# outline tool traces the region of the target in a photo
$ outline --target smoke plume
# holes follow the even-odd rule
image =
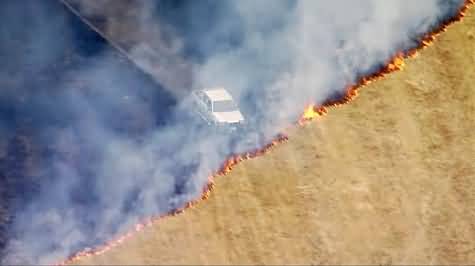
[[[1,3],[0,56],[3,60],[0,75],[0,135],[0,179],[10,219],[0,226],[5,238],[1,261],[5,264],[34,264],[55,262],[87,247],[93,247],[125,231],[142,218],[179,208],[200,195],[209,175],[216,171],[228,156],[261,146],[277,135],[283,128],[296,121],[306,105],[320,103],[343,94],[345,87],[364,75],[376,70],[398,51],[415,47],[420,36],[457,12],[463,0],[378,0],[288,1],[284,0],[196,1],[70,1],[126,53],[118,53],[59,2],[7,0]],[[187,95],[192,89],[225,86],[238,101],[248,123],[246,130],[237,135],[218,133],[193,115]]]

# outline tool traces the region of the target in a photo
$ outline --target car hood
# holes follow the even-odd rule
[[[225,123],[236,123],[244,120],[243,116],[240,111],[233,111],[229,112],[213,112],[213,114],[215,118],[218,122]]]

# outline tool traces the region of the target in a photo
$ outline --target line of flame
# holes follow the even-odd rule
[[[268,153],[271,149],[279,144],[287,141],[288,137],[283,134],[279,134],[273,141],[261,148],[241,154],[230,157],[224,162],[218,171],[208,177],[207,183],[204,187],[200,197],[187,203],[183,207],[176,209],[164,214],[147,218],[136,224],[131,230],[124,234],[107,242],[100,246],[93,249],[87,248],[69,257],[65,260],[55,265],[65,265],[84,258],[102,254],[121,244],[136,233],[139,232],[155,223],[157,221],[165,217],[174,216],[182,213],[187,209],[191,208],[201,201],[205,200],[208,198],[214,187],[214,178],[218,176],[222,176],[227,174],[231,171],[233,167],[242,161],[254,158]]]
[[[416,57],[419,51],[430,46],[441,33],[447,31],[447,28],[454,23],[462,20],[465,16],[466,12],[475,2],[475,0],[465,0],[457,15],[445,21],[437,28],[423,36],[416,47],[410,49],[404,52],[398,52],[387,63],[383,68],[376,72],[367,76],[363,77],[355,84],[347,87],[345,96],[340,99],[326,102],[319,106],[315,105],[308,105],[305,109],[301,117],[296,124],[302,126],[317,117],[325,115],[328,111],[328,108],[337,107],[348,103],[357,97],[359,89],[373,82],[381,79],[389,74],[403,69],[405,65],[404,59]],[[65,265],[84,258],[102,254],[121,244],[135,234],[152,225],[159,220],[165,217],[172,216],[183,213],[187,209],[191,208],[201,201],[208,199],[209,195],[214,190],[214,177],[225,175],[232,171],[233,167],[242,161],[254,158],[265,154],[271,150],[275,146],[288,140],[287,134],[279,134],[273,141],[262,148],[239,155],[232,156],[223,163],[221,168],[212,175],[208,177],[208,181],[204,188],[202,193],[199,198],[189,202],[183,207],[161,215],[148,218],[135,225],[132,230],[100,246],[93,249],[87,248],[67,258],[56,265]]]
[[[346,90],[345,96],[340,99],[326,102],[319,106],[311,104],[307,105],[302,115],[298,121],[298,125],[304,125],[308,122],[320,116],[322,116],[328,113],[328,108],[341,106],[355,99],[358,95],[359,90],[373,82],[381,79],[391,73],[404,69],[405,65],[405,59],[417,57],[419,52],[432,44],[440,34],[447,31],[448,27],[454,23],[462,20],[465,16],[467,11],[475,2],[475,0],[465,0],[463,5],[455,16],[445,21],[435,29],[423,35],[416,46],[406,51],[396,53],[386,64],[383,68],[370,75],[360,78],[356,83],[347,87]]]

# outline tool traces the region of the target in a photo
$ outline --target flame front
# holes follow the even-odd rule
[[[340,99],[324,102],[319,108],[315,105],[309,105],[304,111],[297,123],[301,125],[310,120],[320,115],[325,115],[328,111],[327,109],[331,107],[337,107],[347,103],[354,99],[358,94],[359,89],[373,82],[381,79],[393,72],[403,70],[405,66],[405,59],[417,57],[418,52],[430,46],[442,32],[446,32],[448,27],[454,23],[462,20],[465,16],[467,10],[475,4],[475,0],[465,0],[463,5],[455,16],[444,22],[437,28],[421,37],[418,45],[406,51],[402,51],[398,52],[387,62],[383,68],[376,72],[367,76],[362,77],[354,84],[347,87],[345,96]],[[314,115],[315,111],[318,115]]]
[[[131,237],[136,233],[141,231],[148,227],[152,226],[156,222],[164,217],[173,216],[180,214],[191,208],[201,201],[208,199],[214,187],[214,177],[228,174],[239,162],[263,155],[269,152],[271,149],[279,144],[287,141],[288,137],[283,134],[279,134],[274,140],[260,149],[258,149],[238,155],[232,156],[225,161],[220,169],[214,174],[208,177],[207,183],[203,189],[201,196],[199,198],[189,202],[181,208],[173,210],[168,213],[161,215],[148,218],[138,223],[128,232],[114,239],[95,249],[87,248],[79,252],[59,263],[56,265],[63,265],[70,264],[83,258],[89,257],[102,254],[119,245]]]
[[[398,52],[387,63],[384,67],[375,73],[361,78],[356,84],[347,87],[345,96],[341,99],[325,102],[319,107],[316,105],[308,105],[297,122],[296,125],[303,125],[307,122],[324,115],[328,112],[328,108],[333,107],[337,107],[347,103],[354,99],[358,94],[359,89],[375,81],[383,78],[390,73],[404,69],[405,64],[404,60],[408,58],[416,57],[419,51],[431,45],[441,32],[445,32],[450,25],[463,19],[467,10],[475,3],[475,0],[465,0],[464,4],[461,8],[456,16],[443,23],[436,29],[423,36],[417,46],[405,52]],[[214,174],[208,177],[208,181],[204,188],[200,197],[188,203],[183,207],[162,215],[149,218],[135,225],[131,231],[112,240],[99,247],[92,249],[88,248],[73,255],[58,264],[61,265],[69,264],[83,258],[102,254],[114,247],[118,246],[135,233],[141,231],[147,227],[152,225],[162,218],[179,214],[192,207],[199,202],[208,198],[214,187],[214,177],[228,174],[238,163],[267,153],[275,146],[288,140],[286,135],[280,134],[273,141],[262,148],[253,151],[238,155],[232,156],[225,161],[220,169]]]
[[[302,126],[307,122],[311,121],[316,118],[323,115],[327,112],[325,108],[323,107],[318,107],[314,105],[308,105],[301,117],[298,121],[298,124]]]
[[[399,53],[388,63],[387,67],[387,71],[390,72],[402,70],[405,66],[404,58],[404,54],[403,53]]]

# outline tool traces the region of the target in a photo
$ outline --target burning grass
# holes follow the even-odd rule
[[[397,53],[386,63],[384,67],[372,74],[362,77],[357,83],[347,87],[344,97],[336,100],[324,102],[321,106],[312,105],[308,105],[298,122],[299,125],[303,125],[307,122],[312,120],[317,117],[325,114],[329,111],[327,109],[331,107],[337,107],[347,103],[354,99],[358,94],[359,89],[371,83],[381,79],[391,73],[404,69],[405,65],[405,59],[416,57],[420,51],[431,45],[441,33],[445,32],[451,24],[462,20],[465,16],[466,12],[475,2],[475,0],[465,0],[464,4],[459,10],[458,14],[444,22],[437,28],[425,34],[421,39],[418,45],[406,51],[402,51]]]
[[[354,84],[347,87],[345,95],[339,99],[328,101],[319,106],[310,104],[305,108],[300,118],[296,124],[302,126],[318,117],[325,115],[329,108],[336,107],[348,103],[356,97],[360,89],[373,82],[381,79],[391,73],[404,69],[405,63],[405,59],[416,57],[421,50],[431,45],[435,40],[439,34],[446,31],[450,25],[463,19],[467,10],[475,3],[475,0],[465,0],[464,4],[457,15],[444,22],[437,28],[423,36],[417,46],[406,51],[397,53],[380,69],[374,73],[361,78]],[[245,160],[257,157],[265,154],[277,145],[287,141],[288,137],[284,134],[279,134],[273,141],[262,148],[242,154],[232,156],[225,161],[220,169],[212,175],[208,177],[208,182],[204,187],[201,196],[197,199],[190,202],[181,208],[162,215],[148,218],[137,224],[128,232],[100,246],[93,249],[88,248],[73,255],[58,264],[61,265],[70,264],[83,258],[102,254],[119,245],[136,233],[153,224],[162,218],[179,214],[192,207],[199,202],[208,198],[214,187],[214,178],[218,176],[227,174],[239,163]]]
[[[214,187],[214,178],[218,176],[222,176],[227,174],[232,171],[232,168],[239,163],[245,160],[251,159],[268,153],[271,149],[279,144],[287,141],[288,137],[283,134],[279,134],[274,140],[262,148],[247,152],[243,154],[232,156],[225,161],[219,170],[212,175],[208,177],[208,182],[204,187],[200,197],[199,198],[189,202],[184,206],[178,209],[173,210],[165,214],[148,218],[138,223],[128,232],[108,242],[101,246],[94,249],[87,248],[82,251],[77,253],[57,265],[63,265],[70,264],[82,258],[103,254],[109,250],[119,245],[129,238],[133,236],[133,234],[141,231],[150,226],[157,221],[165,217],[177,215],[192,207],[201,201],[208,198]]]

